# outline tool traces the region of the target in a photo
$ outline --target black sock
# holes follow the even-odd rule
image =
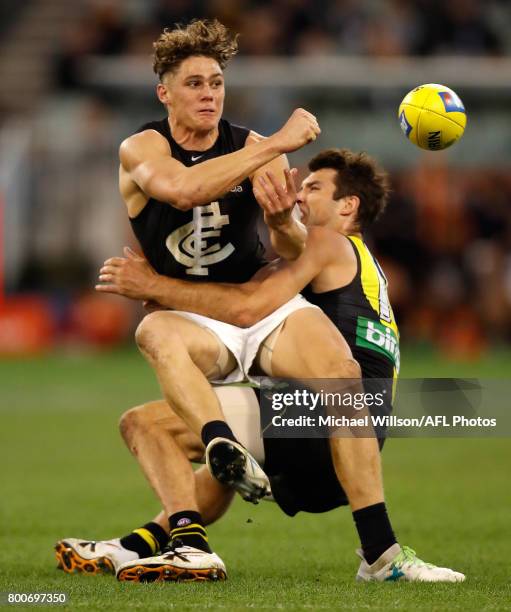
[[[216,420],[208,422],[204,425],[201,431],[201,437],[203,442],[206,447],[211,440],[217,437],[222,437],[237,442],[237,441],[230,427],[225,421]]]
[[[184,546],[190,546],[204,551],[210,553],[212,552],[208,542],[208,538],[199,512],[191,511],[183,511],[172,514],[169,518],[171,543],[179,539]]]
[[[128,535],[120,539],[121,544],[124,548],[136,552],[140,558],[145,558],[151,556],[160,551],[166,546],[170,538],[164,529],[158,524],[154,522],[150,522],[140,528],[136,529]]]
[[[368,564],[372,564],[391,546],[397,542],[388,517],[385,503],[381,502],[358,510],[352,513],[360,539],[364,556]]]

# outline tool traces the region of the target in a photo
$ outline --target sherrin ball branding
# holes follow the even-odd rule
[[[425,84],[417,87],[406,95],[399,106],[398,115],[400,126],[406,137],[414,144],[423,149],[433,151],[446,149],[460,139],[464,132],[467,120],[464,104],[459,97],[452,89],[440,84]]]

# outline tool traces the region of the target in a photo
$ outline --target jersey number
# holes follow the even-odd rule
[[[388,296],[388,282],[383,271],[380,266],[378,262],[373,258],[378,276],[379,292],[379,315],[380,319],[388,323],[392,323],[392,311],[390,303]]]

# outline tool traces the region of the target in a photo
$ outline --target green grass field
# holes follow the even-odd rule
[[[456,610],[511,609],[509,516],[509,473],[511,454],[509,439],[391,439],[383,452],[387,501],[399,539],[417,550],[420,557],[464,571],[468,577],[464,584],[442,585],[388,583],[355,584],[357,539],[348,508],[321,515],[302,515],[290,520],[272,504],[251,505],[239,500],[223,520],[209,529],[210,541],[228,566],[229,580],[224,583],[194,584],[121,584],[111,577],[70,576],[57,571],[53,553],[53,542],[62,537],[108,538],[125,534],[157,514],[158,506],[131,456],[122,444],[117,431],[118,417],[127,408],[160,395],[152,373],[134,350],[103,355],[73,356],[64,355],[24,361],[0,362],[0,446],[2,455],[0,591],[69,593],[69,608],[124,610],[131,609],[255,609]],[[479,364],[446,364],[422,353],[403,352],[403,376],[455,376],[506,377],[511,371],[511,356],[503,352]]]

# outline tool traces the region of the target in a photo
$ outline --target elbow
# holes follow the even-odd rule
[[[240,286],[242,293],[238,295],[235,308],[233,324],[239,327],[244,328],[252,327],[271,312],[270,297],[261,290],[261,283],[257,281],[250,281]]]
[[[257,306],[249,301],[238,306],[233,314],[233,324],[241,328],[247,328],[251,327],[261,320],[264,316],[257,307]]]
[[[234,319],[234,323],[237,327],[244,328],[248,328],[255,324],[257,320],[253,313],[248,309],[240,309],[240,310],[236,312]]]
[[[142,186],[143,191],[149,196],[161,202],[165,202],[171,205],[178,210],[185,211],[189,210],[200,204],[199,199],[199,189],[189,183],[186,178],[186,175],[174,177],[172,180],[166,179],[162,180],[162,177],[155,172],[147,180],[146,184]]]
[[[187,211],[193,209],[197,204],[193,199],[183,194],[178,194],[176,195],[172,195],[169,199],[169,203],[175,208],[181,211]]]
[[[172,188],[171,201],[173,206],[179,210],[186,211],[205,204],[209,203],[211,199],[207,193],[205,193],[203,182],[197,182],[194,178],[185,172],[174,179],[171,188]]]
[[[185,207],[184,210],[188,210],[198,206],[202,206],[211,202],[211,195],[205,192],[203,184],[199,184],[195,185],[192,182],[185,187],[182,192],[182,198]]]
[[[168,194],[167,201],[175,208],[182,211],[188,211],[198,205],[194,191],[180,182],[172,184]]]
[[[195,188],[192,186],[186,188],[178,189],[180,188],[174,189],[171,195],[170,201],[174,207],[182,211],[186,211],[205,204],[209,203],[209,199],[202,194],[200,187]]]

